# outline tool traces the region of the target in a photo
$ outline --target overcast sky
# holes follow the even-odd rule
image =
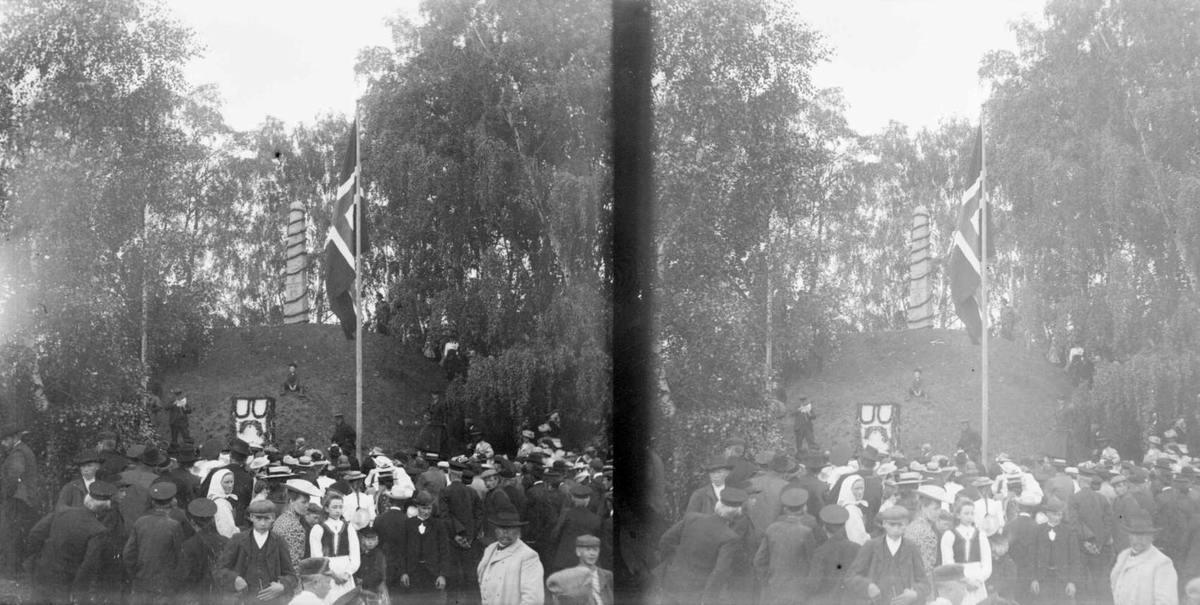
[[[977,78],[979,60],[990,49],[1015,49],[1015,39],[1007,23],[1024,16],[1039,18],[1045,0],[988,0],[980,3],[957,0],[797,0],[796,5],[801,17],[823,33],[836,54],[813,74],[817,86],[843,88],[850,125],[861,133],[876,133],[892,119],[914,128],[935,127],[941,118],[957,115],[976,119],[985,93]],[[187,68],[193,83],[217,82],[224,98],[226,120],[237,129],[252,129],[270,115],[294,125],[328,111],[351,114],[361,89],[352,69],[360,48],[375,45],[390,46],[390,32],[384,20],[399,13],[416,16],[417,0],[349,0],[334,4],[324,0],[187,0],[168,4],[182,22],[194,29],[206,53]]]

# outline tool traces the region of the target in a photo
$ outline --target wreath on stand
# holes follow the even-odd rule
[[[899,421],[900,405],[892,403],[871,403],[867,404],[859,404],[855,417],[854,428],[854,443],[861,444],[877,434],[881,441],[888,444],[890,450],[894,451],[900,447],[900,434]],[[889,426],[881,426],[874,423],[878,420],[877,416],[882,406],[890,406],[890,413],[888,418]],[[864,421],[864,415],[870,416]]]
[[[255,427],[263,439],[263,445],[273,442],[276,428],[276,420],[274,412],[275,400],[271,397],[232,397],[231,401],[230,430],[233,437],[238,437],[248,427]],[[238,405],[240,401],[246,401],[248,416],[244,416],[239,421]],[[263,400],[265,404],[261,414],[257,413],[255,409],[255,402]]]

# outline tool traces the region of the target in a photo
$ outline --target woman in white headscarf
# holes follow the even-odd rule
[[[213,473],[207,498],[214,501],[217,506],[217,511],[214,517],[216,528],[219,533],[227,538],[231,538],[240,531],[234,520],[233,511],[233,501],[238,497],[233,493],[234,483],[234,477],[231,471],[227,469],[219,469]]]
[[[838,495],[837,504],[845,508],[849,513],[849,517],[845,524],[847,538],[852,542],[859,545],[863,544],[871,538],[865,527],[864,514],[867,504],[862,498],[865,490],[865,480],[860,476],[855,475],[847,478],[843,481]]]

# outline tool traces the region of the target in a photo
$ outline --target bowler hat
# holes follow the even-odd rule
[[[1124,530],[1131,534],[1153,534],[1161,531],[1161,528],[1155,527],[1153,521],[1148,512],[1139,510],[1130,515],[1128,523],[1122,523],[1121,525]]]
[[[421,489],[412,499],[412,504],[416,506],[431,506],[433,503],[433,496],[427,491]]]
[[[507,528],[510,527],[520,527],[528,524],[527,522],[521,521],[520,517],[515,511],[499,511],[494,517],[489,520],[494,526]]]
[[[165,455],[156,447],[149,447],[144,450],[139,457],[139,462],[147,466],[156,466],[165,461]]]
[[[235,438],[230,445],[230,452],[247,456],[251,455],[249,443],[239,438]]]
[[[1046,512],[1056,512],[1061,513],[1066,510],[1066,504],[1061,499],[1051,496],[1046,501],[1043,505],[1043,510]]]

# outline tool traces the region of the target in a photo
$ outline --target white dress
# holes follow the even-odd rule
[[[327,556],[329,560],[329,566],[331,571],[352,575],[358,570],[360,563],[360,554],[358,537],[355,528],[351,524],[347,532],[348,548],[349,555],[331,556],[323,551],[322,540],[326,524],[336,534],[340,534],[342,527],[346,522],[341,519],[328,519],[322,524],[317,524],[311,529],[309,539],[310,552],[317,556]],[[355,585],[352,576],[344,583],[332,582],[330,591],[325,599],[325,603],[332,605],[338,598],[354,589]]]

